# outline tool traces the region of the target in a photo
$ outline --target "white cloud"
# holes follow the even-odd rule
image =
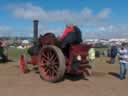
[[[99,31],[106,31],[106,28],[104,27],[99,27]]]
[[[0,28],[0,32],[5,32],[11,30],[11,28],[7,26],[2,26],[1,24]]]
[[[128,25],[119,24],[121,25],[115,24],[116,25],[109,24],[111,25],[100,26],[96,28],[97,29],[92,32],[88,31],[87,33],[86,31],[86,38],[89,34],[89,37],[93,38],[92,37],[96,38],[100,38],[104,39],[107,38],[105,39],[110,38],[128,38]],[[93,33],[93,36],[90,36],[90,33],[92,35]]]
[[[20,18],[29,19],[41,19],[41,17],[46,18],[46,14],[44,10],[42,8],[34,6],[30,4],[26,4],[25,6],[18,6],[20,7],[17,6],[13,8],[12,9],[13,15]]]
[[[81,12],[81,14],[84,18],[89,19],[93,17],[92,14],[92,10],[88,8],[84,8]]]
[[[1,25],[0,26],[0,37],[4,37],[4,36],[8,37],[19,36],[30,36],[34,35],[32,34],[32,30],[30,29],[24,29],[20,30],[22,29],[17,29],[9,26]],[[27,33],[26,34],[26,32],[27,32]]]
[[[109,17],[111,10],[111,9],[106,8],[102,10],[100,10],[102,11],[98,13],[100,14],[94,15],[93,16],[93,12],[92,10],[88,8],[84,8],[78,12],[76,12],[69,10],[46,10],[40,7],[41,6],[36,6],[30,3],[24,3],[26,4],[12,5],[8,5],[8,7],[13,15],[18,18],[29,19],[37,19],[42,20],[46,22],[56,22],[56,21],[68,23],[77,23],[81,24],[85,23],[89,23],[89,21],[93,22],[93,21],[105,19]]]
[[[5,37],[3,36],[7,37],[11,37],[18,36],[24,37],[28,36],[29,37],[33,37],[33,28],[19,29],[17,29],[13,27],[8,26],[0,25],[0,37]],[[41,28],[39,25],[39,31],[38,29],[39,33],[38,35],[48,33],[46,32],[50,32],[55,33],[56,36],[60,36],[63,30],[64,29],[59,28],[53,29]]]
[[[18,4],[8,5],[9,12],[14,16],[18,18],[29,20],[38,19],[42,22],[48,24],[49,22],[51,23],[58,22],[58,24],[61,22],[65,24],[66,23],[74,23],[83,27],[84,27],[82,31],[83,31],[83,37],[103,38],[120,37],[128,37],[128,31],[127,33],[128,27],[128,25],[116,25],[108,24],[104,21],[107,20],[108,20],[111,15],[112,11],[110,8],[105,8],[101,10],[98,13],[94,14],[93,10],[88,8],[84,8],[79,11],[65,10],[46,10],[39,6],[36,6],[30,3],[26,3],[24,4]],[[19,33],[20,36],[24,36],[24,34],[30,36],[32,36],[32,27],[29,31],[28,29],[24,30],[19,30],[8,28],[1,28],[0,26],[0,30],[3,30],[6,32],[10,30],[13,34],[17,35],[17,32],[22,32],[24,33]],[[42,28],[40,29],[39,27],[39,32],[50,32],[48,31],[54,32],[58,35],[59,34],[63,31],[63,29],[53,28],[55,29]],[[90,32],[90,28],[86,28],[86,26],[95,27],[96,27],[96,30],[91,30]],[[27,34],[25,33],[27,30]]]
[[[112,10],[110,8],[106,8],[102,10],[97,16],[97,18],[101,19],[105,19],[109,17],[111,13]]]
[[[12,28],[8,26],[4,26],[0,25],[0,36],[9,36],[11,31],[12,31]]]

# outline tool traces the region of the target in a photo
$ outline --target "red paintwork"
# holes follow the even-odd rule
[[[55,34],[50,33],[46,33],[46,34],[40,37],[39,39],[42,45],[47,45],[48,44],[53,45],[57,45],[57,41],[58,42],[56,37],[52,36]]]
[[[70,58],[68,59],[67,66],[67,73],[73,73],[72,69],[73,57],[74,56],[78,56],[79,54],[82,58],[82,61],[80,63],[81,67],[77,69],[80,69],[76,72],[79,74],[84,70],[80,70],[86,67],[83,66],[85,66],[88,64],[88,60],[87,62],[86,58],[88,55],[88,50],[90,49],[90,45],[84,44],[78,44],[76,45],[71,45],[70,52]],[[86,65],[85,65],[85,64],[86,64]]]
[[[20,62],[19,60],[21,72],[24,74],[25,72],[25,60],[24,55],[21,55],[20,58]]]
[[[31,57],[30,61],[27,61],[28,64],[37,65],[38,61],[38,55],[34,55],[36,56],[31,56]]]

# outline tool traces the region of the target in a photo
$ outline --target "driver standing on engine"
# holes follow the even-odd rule
[[[66,57],[69,58],[69,52],[70,44],[80,44],[82,41],[81,32],[79,28],[77,26],[73,25],[67,25],[63,34],[60,38],[61,42],[62,40],[62,45],[63,51]]]

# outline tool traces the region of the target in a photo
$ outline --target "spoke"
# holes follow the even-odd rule
[[[50,58],[52,56],[54,52],[52,51],[54,50],[51,50],[50,54]]]
[[[45,69],[44,67],[44,70],[47,74],[49,70],[49,69],[47,66]]]
[[[50,49],[47,53],[47,57],[50,61],[52,56],[53,55],[51,50]]]
[[[53,57],[52,64],[54,64],[58,63],[58,60],[56,56],[54,59]]]
[[[45,65],[40,67],[43,67],[44,71],[47,73],[49,69],[47,65]]]
[[[49,59],[44,52],[43,52],[41,56],[43,58],[44,57],[47,61]]]
[[[40,61],[42,65],[42,63],[45,64],[46,64],[47,60],[43,58],[42,57]]]
[[[44,64],[40,64],[41,67],[48,67],[47,63],[42,63]]]
[[[54,66],[53,69],[53,71],[56,75],[57,72],[57,68],[56,70]],[[54,74],[53,73],[53,75],[54,75]]]
[[[52,55],[50,59],[52,62],[56,56],[57,55],[53,54]]]
[[[46,53],[48,60],[50,58],[49,51],[49,49]]]
[[[55,64],[54,67],[55,65],[58,69],[59,65],[60,64]]]
[[[55,68],[57,71],[58,67],[59,66],[54,66],[54,70]]]
[[[58,63],[52,63],[53,65],[58,67]]]
[[[55,65],[59,63],[56,61],[52,61],[52,65]]]
[[[52,73],[51,69],[48,69],[48,73],[49,79],[52,75]]]
[[[57,56],[54,60],[54,61],[58,62],[58,59]]]
[[[40,67],[46,68],[47,66],[46,65],[42,65],[41,63]]]
[[[55,66],[53,65],[58,65],[60,63],[57,61],[52,61],[52,65]]]
[[[50,71],[48,67],[46,73],[49,77],[50,74]]]
[[[52,50],[49,50],[49,55],[47,56],[51,57],[52,55]]]
[[[57,71],[53,70],[51,75],[53,76],[51,77],[55,77],[56,76],[56,72]]]
[[[47,72],[47,74],[49,77],[50,80],[52,78],[50,77],[55,77],[57,73],[57,70],[53,69],[54,68],[49,68]]]
[[[55,71],[56,69],[57,71],[59,66],[58,65],[54,65],[53,69],[54,67]]]
[[[48,60],[50,59],[49,55],[49,51],[45,52]]]
[[[52,74],[51,72],[52,77],[55,77],[57,74],[57,70],[53,68],[52,67],[52,72],[51,70]]]

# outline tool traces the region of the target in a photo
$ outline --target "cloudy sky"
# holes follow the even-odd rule
[[[32,37],[33,35],[33,25],[32,21],[37,18],[40,22],[39,23],[39,34],[43,34],[47,32],[54,32],[57,36],[61,35],[64,30],[66,24],[75,24],[81,29],[83,36],[83,38],[98,38],[102,39],[113,38],[128,38],[128,15],[127,11],[128,7],[128,1],[126,0],[0,0],[0,37],[3,36],[23,36]]]

